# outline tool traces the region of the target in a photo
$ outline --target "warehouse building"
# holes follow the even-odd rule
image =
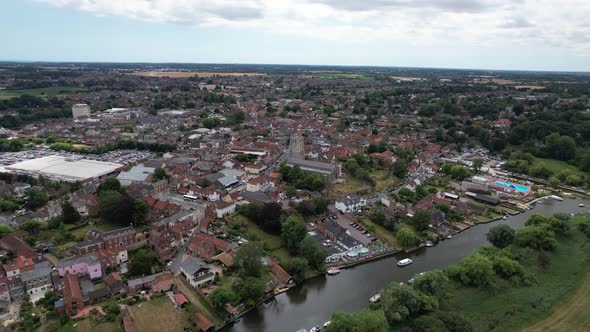
[[[124,165],[115,163],[97,161],[85,159],[80,157],[47,156],[45,157],[28,160],[4,167],[5,171],[12,173],[34,176],[42,176],[56,181],[81,182],[89,182],[99,180],[121,170]]]

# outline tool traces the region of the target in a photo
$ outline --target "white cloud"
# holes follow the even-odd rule
[[[512,44],[527,45],[550,45],[554,47],[571,49],[579,53],[590,53],[590,23],[590,1],[583,0],[357,0],[135,0],[36,0],[58,6],[69,7],[99,15],[123,16],[142,20],[202,26],[264,29],[273,33],[300,36],[307,38],[363,42],[372,41],[401,41],[412,44],[425,45],[440,44],[455,45],[469,45],[473,47],[495,47]]]

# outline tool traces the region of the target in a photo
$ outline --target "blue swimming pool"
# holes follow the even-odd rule
[[[530,188],[525,186],[520,185],[502,181],[495,181],[494,184],[505,187],[509,188],[513,188],[520,192],[525,192],[529,191]]]

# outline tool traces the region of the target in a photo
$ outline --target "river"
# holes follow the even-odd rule
[[[576,213],[586,213],[590,208],[590,200],[578,199],[567,199],[561,202],[550,199],[537,203],[533,209],[521,214],[496,222],[475,226],[431,248],[424,248],[411,254],[403,254],[343,270],[339,275],[314,278],[276,297],[275,300],[262,305],[246,314],[235,324],[226,330],[231,332],[254,331],[296,331],[303,328],[308,330],[315,325],[320,325],[329,320],[333,312],[338,311],[350,312],[359,310],[369,305],[368,299],[393,281],[405,282],[420,272],[444,268],[456,263],[482,245],[489,245],[486,239],[486,234],[491,227],[505,222],[515,228],[521,228],[528,217],[534,213],[549,215],[559,212]],[[412,265],[402,268],[396,266],[397,259],[410,257],[415,261]],[[589,207],[579,208],[579,203],[583,203]]]

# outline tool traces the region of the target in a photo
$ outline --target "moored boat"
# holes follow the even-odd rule
[[[313,327],[310,330],[310,332],[320,332],[322,328],[320,325],[317,325]]]
[[[372,303],[376,303],[380,301],[381,295],[378,293],[376,294],[369,299],[370,302]]]
[[[341,270],[337,268],[330,268],[327,272],[328,275],[335,275],[341,272]]]
[[[425,245],[427,246],[425,247],[433,247],[434,245],[435,244],[431,241],[427,241]]]
[[[278,287],[274,289],[273,292],[276,295],[278,295],[289,290],[289,287]]]
[[[413,263],[413,262],[410,258],[406,258],[404,259],[403,259],[397,262],[397,265],[401,267],[409,265]]]

